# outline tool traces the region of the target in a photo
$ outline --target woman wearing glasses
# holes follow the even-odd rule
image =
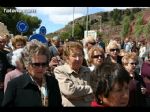
[[[129,94],[130,94],[128,106],[145,106],[145,95],[146,91],[145,84],[141,76],[135,72],[137,63],[137,57],[136,53],[134,53],[130,52],[132,53],[127,53],[122,59],[122,61],[123,65],[128,72],[130,76],[129,91],[130,89]]]
[[[122,58],[119,54],[120,52],[120,48],[117,42],[115,41],[111,41],[106,48],[107,57],[106,57],[105,61],[108,63],[117,63],[122,64],[121,59]]]
[[[97,66],[102,64],[104,60],[105,56],[104,57],[104,52],[103,48],[101,48],[97,46],[94,46],[89,50],[88,55],[89,59],[88,60],[89,67],[92,72],[95,68]]]
[[[13,107],[29,107],[34,106],[32,107],[39,106],[37,107],[44,106],[61,106],[61,97],[57,80],[52,76],[47,74],[46,70],[47,71],[49,59],[49,52],[48,48],[38,41],[36,40],[31,40],[25,47],[22,53],[22,59],[27,71],[22,75],[16,78],[11,80],[8,84],[6,89],[2,106]]]

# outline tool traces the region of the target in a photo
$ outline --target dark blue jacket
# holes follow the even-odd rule
[[[38,107],[42,106],[41,95],[41,93],[38,88],[27,73],[24,74],[14,79],[9,82],[6,90],[2,104],[2,106],[13,107]],[[62,101],[60,92],[58,82],[55,78],[56,77],[52,76],[45,75],[47,85],[48,95],[48,106],[55,107],[61,107],[62,105]]]

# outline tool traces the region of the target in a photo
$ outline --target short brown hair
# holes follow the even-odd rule
[[[73,48],[77,48],[81,49],[81,50],[84,56],[83,48],[82,44],[78,42],[74,42],[70,41],[71,42],[66,42],[63,47],[63,59],[66,60],[66,56],[67,58],[70,54],[70,52]]]
[[[26,38],[20,35],[16,35],[15,37],[11,39],[13,47],[15,48],[16,46],[15,47],[16,43],[16,42],[21,41],[24,43],[25,46],[27,41]]]

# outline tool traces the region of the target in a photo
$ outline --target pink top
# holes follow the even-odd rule
[[[5,93],[7,86],[8,82],[13,79],[23,74],[22,73],[20,70],[16,69],[15,69],[9,72],[5,75],[4,86],[4,93]]]
[[[91,107],[110,107],[107,105],[102,104],[104,105],[102,105],[98,104],[95,100],[91,102]]]

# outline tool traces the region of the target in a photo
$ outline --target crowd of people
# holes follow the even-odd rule
[[[118,38],[114,37],[106,44],[101,37],[93,38],[95,37],[90,36],[80,41],[73,39],[66,41],[62,41],[59,36],[55,36],[50,39],[47,45],[35,39],[29,41],[21,35],[17,35],[9,39],[9,35],[2,35],[0,38],[0,105],[3,107],[138,107],[136,106],[149,107],[150,105],[150,46],[150,42],[143,40],[137,42],[129,37],[125,38],[123,42]]]

